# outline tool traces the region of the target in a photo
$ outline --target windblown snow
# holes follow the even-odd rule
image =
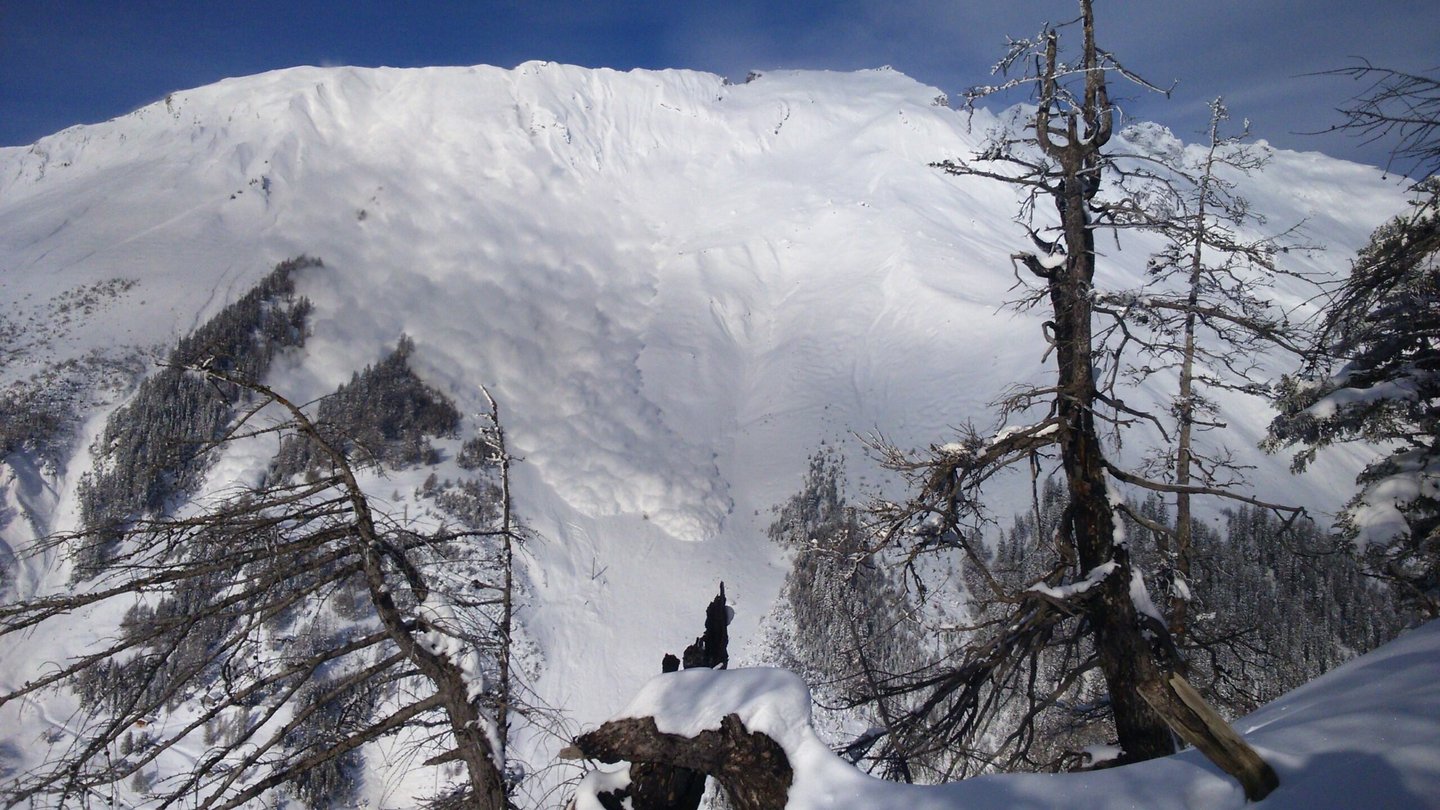
[[[602,719],[658,669],[661,654],[692,639],[716,582],[723,579],[736,606],[733,650],[750,639],[781,584],[785,560],[764,536],[771,509],[798,487],[809,455],[822,443],[853,443],[852,434],[880,431],[903,446],[948,442],[965,420],[1000,431],[987,405],[1010,384],[1048,376],[1038,314],[1004,308],[1017,293],[1009,255],[1027,244],[1014,190],[997,183],[948,177],[929,163],[970,153],[999,118],[950,110],[937,91],[893,71],[769,73],[739,85],[702,72],[592,70],[533,61],[514,68],[288,69],[180,92],[112,122],[68,129],[28,147],[0,148],[0,382],[67,359],[160,351],[247,290],[278,261],[304,252],[326,262],[298,277],[315,310],[304,357],[271,374],[270,385],[301,402],[324,394],[410,335],[418,373],[472,413],[488,412],[480,384],[496,394],[514,454],[518,510],[538,538],[524,552],[532,594],[522,616],[545,661],[538,696],[582,725]],[[1285,257],[1294,269],[1333,274],[1403,199],[1378,170],[1311,154],[1281,152],[1241,189],[1279,231],[1295,224],[1329,252]],[[1242,460],[1256,464],[1256,493],[1334,510],[1352,489],[1355,450],[1333,452],[1301,483],[1254,449],[1270,416],[1259,402],[1235,399],[1225,437]],[[19,549],[38,533],[74,525],[74,482],[88,464],[84,436],[70,462],[47,469],[18,458],[8,465],[0,540]],[[1106,282],[1138,284],[1150,245],[1134,238],[1103,247]],[[1184,149],[1163,127],[1137,134],[1145,148]],[[46,588],[46,570],[25,570],[26,588]],[[1298,306],[1308,293],[1281,287],[1276,296]]]

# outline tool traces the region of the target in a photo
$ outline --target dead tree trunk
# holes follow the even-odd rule
[[[1132,574],[1128,549],[1115,542],[1115,522],[1103,449],[1096,425],[1097,388],[1093,363],[1093,286],[1096,252],[1090,203],[1099,190],[1104,148],[1112,134],[1113,114],[1094,36],[1091,4],[1083,2],[1083,65],[1087,73],[1083,96],[1073,110],[1057,115],[1057,43],[1053,33],[1047,43],[1041,102],[1034,122],[1038,146],[1060,166],[1050,190],[1057,210],[1066,251],[1064,263],[1053,269],[1045,268],[1030,255],[1020,257],[1046,282],[1053,313],[1051,325],[1057,360],[1056,412],[1060,419],[1061,454],[1071,499],[1069,525],[1063,528],[1077,553],[1081,576],[1113,561],[1117,569],[1105,578],[1099,598],[1090,603],[1087,615],[1094,627],[1097,656],[1108,687],[1118,735],[1127,761],[1140,761],[1172,753],[1175,749],[1166,726],[1139,694],[1138,685],[1158,677],[1129,592]]]
[[[1198,749],[1217,766],[1240,782],[1249,801],[1260,801],[1279,785],[1278,775],[1203,698],[1180,674],[1171,673],[1163,680],[1147,681],[1141,685],[1141,693],[1146,700],[1186,742]]]
[[[261,395],[289,412],[297,430],[307,436],[332,462],[353,518],[348,530],[360,550],[361,573],[380,627],[436,690],[430,704],[444,709],[455,747],[453,757],[466,764],[468,802],[479,810],[504,810],[510,806],[487,729],[490,725],[477,700],[471,698],[471,685],[461,667],[447,657],[428,648],[418,637],[428,629],[424,622],[410,621],[400,610],[392,594],[392,584],[385,571],[384,558],[388,550],[394,562],[404,562],[401,555],[376,526],[374,514],[349,459],[327,439],[298,405],[264,385],[206,369],[208,377],[242,386]],[[268,785],[261,781],[221,806],[221,810],[239,807],[258,797]],[[423,602],[430,590],[417,572],[410,583],[416,601]]]
[[[611,721],[576,739],[575,746],[584,757],[608,763],[627,761],[632,763],[632,789],[636,767],[644,765],[699,774],[702,781],[705,775],[713,776],[721,783],[736,810],[783,810],[788,800],[788,790],[793,781],[793,770],[783,749],[767,735],[747,731],[738,715],[730,714],[723,719],[719,730],[706,730],[692,738],[660,732],[653,718],[634,718]],[[632,794],[632,806],[638,810],[644,805]]]
[[[1024,251],[1011,257],[1044,283],[1023,304],[1049,303],[1051,314],[1043,332],[1056,359],[1055,386],[1025,390],[1007,400],[1007,411],[1045,404],[1051,408],[1045,422],[1018,434],[1011,444],[993,441],[989,450],[959,462],[948,452],[932,464],[938,476],[926,485],[941,503],[923,503],[905,516],[923,525],[938,516],[959,536],[958,508],[997,469],[1033,455],[1042,435],[1059,450],[1070,499],[1057,534],[1057,575],[1067,568],[1072,582],[1099,582],[1074,607],[1083,613],[1094,644],[1096,662],[1105,679],[1124,763],[1172,754],[1175,745],[1168,726],[1206,731],[1207,723],[1195,721],[1184,701],[1172,695],[1172,665],[1151,648],[1170,639],[1162,622],[1141,614],[1147,601],[1133,598],[1144,585],[1126,544],[1117,534],[1117,516],[1110,483],[1138,480],[1106,460],[1099,426],[1103,417],[1120,429],[1131,420],[1150,418],[1101,393],[1095,361],[1100,346],[1093,324],[1096,313],[1096,229],[1134,226],[1135,200],[1109,201],[1100,193],[1105,176],[1118,168],[1106,150],[1114,131],[1116,109],[1109,99],[1106,74],[1115,73],[1150,89],[1156,89],[1123,67],[1095,42],[1093,0],[1079,0],[1083,41],[1078,57],[1060,57],[1058,29],[1048,27],[1039,39],[1014,42],[1000,69],[1025,66],[1025,74],[1000,85],[977,88],[967,94],[971,103],[1001,90],[1023,87],[1036,89],[1035,114],[1024,135],[1000,133],[971,161],[947,161],[936,165],[952,174],[999,181],[1027,191],[1021,214],[1041,255]],[[970,702],[965,712],[947,714],[951,721],[965,717],[964,729],[976,728],[979,703]],[[1058,224],[1037,222],[1036,205],[1043,199],[1053,203]],[[1233,732],[1229,744],[1210,731],[1204,744],[1222,750],[1245,745]],[[1146,485],[1158,491],[1211,491],[1205,488]],[[943,686],[973,682],[963,677],[945,679]],[[1096,413],[1102,408],[1114,410],[1113,416]]]

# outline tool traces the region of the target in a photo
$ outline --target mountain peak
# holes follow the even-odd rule
[[[931,163],[971,153],[1000,119],[981,109],[972,117],[936,102],[940,93],[888,68],[855,72],[769,71],[747,84],[696,71],[613,71],[530,61],[514,68],[290,68],[186,90],[107,123],[71,128],[27,147],[0,149],[0,263],[6,324],[41,323],[89,289],[116,289],[43,338],[9,337],[3,383],[100,352],[142,353],[169,346],[254,285],[276,261],[305,253],[325,259],[295,282],[314,307],[305,353],[278,363],[267,382],[300,403],[326,394],[409,335],[415,371],[466,413],[484,412],[483,383],[504,406],[521,511],[535,533],[533,622],[553,633],[544,695],[587,721],[608,714],[607,693],[565,694],[576,679],[637,685],[661,658],[650,624],[692,594],[696,576],[734,583],[737,639],[749,638],[781,584],[780,552],[764,538],[771,508],[797,488],[814,448],[878,430],[903,446],[949,441],[966,420],[999,428],[991,403],[1009,386],[1050,376],[1040,318],[1004,307],[1018,293],[1009,255],[1029,242],[1013,217],[1021,198],[1004,184],[948,177]],[[1277,224],[1299,222],[1332,240],[1330,254],[1282,257],[1303,272],[1338,273],[1369,230],[1401,206],[1401,194],[1374,170],[1284,154],[1241,188]],[[1253,451],[1269,412],[1254,402],[1232,418],[1229,436],[1264,497],[1298,496],[1332,508],[1354,475],[1344,464],[1319,464],[1304,494],[1289,479],[1283,462]],[[1139,286],[1153,241],[1129,236],[1106,247],[1101,272],[1116,286]],[[67,493],[86,466],[93,425],[50,487]],[[1158,380],[1136,400],[1165,397]],[[237,458],[227,473],[255,475]],[[25,541],[11,523],[5,542]]]

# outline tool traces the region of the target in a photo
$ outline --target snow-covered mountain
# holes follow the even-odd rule
[[[269,384],[300,402],[324,395],[410,335],[417,372],[468,412],[484,412],[483,383],[499,400],[514,453],[518,509],[539,538],[525,552],[530,595],[522,619],[544,662],[538,693],[582,725],[606,717],[697,631],[701,606],[722,579],[734,604],[736,650],[753,638],[785,575],[784,554],[765,538],[773,507],[798,487],[809,455],[823,443],[853,445],[852,432],[880,431],[902,446],[947,441],[963,421],[999,428],[986,405],[1010,384],[1047,378],[1039,314],[1006,310],[1015,280],[1008,255],[1024,244],[1015,191],[1000,184],[948,177],[928,164],[971,152],[998,117],[950,110],[940,93],[892,71],[769,73],[739,85],[705,73],[594,70],[530,62],[514,68],[293,69],[183,91],[114,121],[66,130],[28,147],[0,148],[0,384],[40,379],[82,404],[83,428],[59,458],[8,457],[0,539],[11,550],[76,523],[75,488],[107,410],[124,395],[137,359],[165,349],[254,285],[277,261],[304,253],[325,260],[296,278],[315,308],[304,353],[271,370]],[[1277,232],[1295,224],[1328,252],[1284,257],[1293,269],[1333,275],[1403,198],[1378,170],[1312,154],[1281,152],[1241,189]],[[1258,494],[1334,510],[1351,490],[1356,463],[1338,450],[1300,480],[1254,449],[1270,416],[1260,403],[1235,400],[1224,439],[1249,464]],[[1101,273],[1116,286],[1138,285],[1151,244],[1132,236],[1107,246]],[[60,571],[31,566],[16,573],[17,587],[34,591],[63,582]],[[1137,135],[1148,149],[1183,149],[1170,133],[1150,126]],[[213,481],[254,474],[239,459],[212,472]],[[1306,290],[1279,288],[1282,302],[1301,306]],[[406,493],[416,484],[400,476],[380,486]],[[1138,399],[1164,397],[1158,376]],[[870,475],[860,454],[851,469]]]

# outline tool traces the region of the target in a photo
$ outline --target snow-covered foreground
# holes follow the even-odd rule
[[[316,306],[304,355],[285,359],[267,382],[299,402],[322,395],[411,335],[417,371],[469,413],[486,412],[481,383],[500,400],[513,451],[518,510],[537,538],[524,552],[528,595],[521,617],[543,660],[535,696],[578,726],[598,722],[697,633],[704,605],[721,579],[735,603],[734,649],[751,643],[782,582],[787,560],[764,535],[772,507],[796,491],[815,447],[879,429],[904,447],[949,441],[964,421],[999,429],[987,404],[1010,385],[1049,376],[1039,314],[1005,310],[1014,280],[1008,255],[1026,242],[1012,188],[943,175],[928,164],[971,152],[997,118],[982,110],[972,120],[939,102],[938,92],[891,71],[771,73],[743,85],[688,71],[625,73],[532,62],[510,70],[485,67],[406,70],[298,68],[186,90],[115,121],[63,131],[27,148],[0,148],[0,383],[11,383],[61,361],[163,350],[246,291],[277,261],[306,252],[326,262],[298,280]],[[1334,274],[1402,199],[1378,170],[1310,154],[1280,153],[1241,189],[1280,231],[1302,220],[1305,238],[1331,247],[1330,253],[1284,257],[1291,269]],[[95,411],[67,462],[48,470],[17,456],[0,477],[0,553],[75,524],[75,487],[104,414]],[[1234,400],[1223,441],[1255,471],[1256,495],[1332,509],[1347,497],[1358,462],[1336,451],[1300,482],[1253,448],[1270,416],[1260,402]],[[1107,285],[1139,285],[1151,245],[1127,239],[1123,251],[1108,242],[1101,272]],[[27,593],[65,586],[63,572],[30,565],[17,577]],[[414,480],[379,481],[376,501],[403,515]],[[0,681],[27,677],[15,662],[74,652],[56,645],[0,661]],[[1156,374],[1132,402],[1160,401],[1172,385]],[[29,747],[44,727],[38,707],[14,743]],[[1182,149],[1168,132],[1144,130],[1147,148]],[[558,744],[547,739],[532,755],[543,765]],[[256,475],[255,468],[220,470],[215,477]],[[1281,288],[1278,299],[1297,304],[1303,292]],[[853,453],[855,477],[869,473]]]
[[[913,787],[882,781],[861,773],[833,754],[810,728],[810,696],[803,682],[781,669],[688,671],[655,677],[616,718],[655,717],[660,731],[688,736],[719,727],[720,717],[737,712],[748,729],[766,734],[782,745],[795,771],[787,810],[1027,810],[1237,810],[1248,805],[1240,788],[1194,750],[1147,763],[1084,774],[987,776],[938,787]],[[1282,786],[1258,805],[1271,810],[1421,810],[1440,807],[1440,622],[1433,622],[1298,689],[1234,724],[1278,771]],[[599,804],[585,796],[580,810],[598,810]],[[597,786],[616,785],[615,779],[596,779]]]

